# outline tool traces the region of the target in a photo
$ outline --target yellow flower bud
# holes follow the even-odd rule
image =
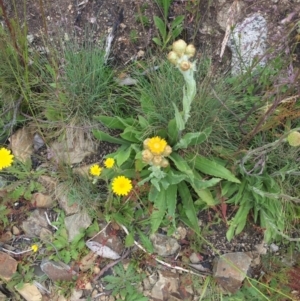
[[[190,44],[186,47],[185,52],[185,53],[189,58],[194,56],[196,52],[196,47],[195,49],[194,45]]]
[[[186,43],[186,42],[181,39],[176,41],[175,41],[172,46],[173,51],[180,57],[183,55],[186,49],[187,44]]]
[[[292,146],[299,146],[300,144],[300,133],[296,131],[293,132],[292,132],[288,135],[287,139],[289,144]]]
[[[170,51],[168,54],[167,60],[168,59],[172,64],[176,65],[178,60],[178,56],[177,55],[174,51]]]
[[[153,154],[148,150],[147,149],[143,151],[142,152],[142,160],[146,163],[150,163],[153,158]]]
[[[180,65],[180,69],[183,71],[186,71],[190,69],[192,65],[191,64],[189,61],[182,61]]]
[[[144,149],[148,149],[148,144],[150,140],[149,138],[148,138],[144,140],[143,145]]]
[[[172,149],[168,144],[165,148],[164,153],[163,151],[163,156],[168,156],[172,153]]]
[[[169,166],[169,161],[168,160],[164,158],[160,164],[161,167],[165,168]]]
[[[152,160],[152,163],[156,166],[160,166],[160,165],[162,161],[162,156],[154,156]]]

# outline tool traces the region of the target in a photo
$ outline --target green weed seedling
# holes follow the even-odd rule
[[[40,184],[38,180],[41,175],[45,174],[46,170],[42,169],[38,170],[32,170],[32,163],[30,159],[27,159],[24,163],[18,160],[15,160],[14,164],[6,169],[5,171],[1,171],[0,173],[6,181],[5,189],[8,193],[6,197],[10,198],[17,201],[20,197],[24,197],[27,201],[31,199],[32,193],[36,192],[40,192],[44,191],[44,187]]]
[[[64,223],[65,217],[64,211],[58,210],[59,216],[57,221],[52,223],[57,227],[57,231],[53,234],[53,240],[46,243],[48,252],[49,251],[53,253],[48,257],[57,261],[62,261],[67,264],[72,260],[78,260],[83,253],[87,251],[84,238],[87,230],[83,230],[69,243],[67,231]],[[95,227],[94,223],[92,226]]]
[[[133,264],[131,262],[125,270],[122,264],[118,264],[114,269],[114,276],[110,275],[103,277],[102,281],[106,283],[105,285],[105,289],[112,290],[112,295],[117,297],[117,301],[125,300],[128,301],[148,301],[148,298],[143,296],[143,294],[139,293],[134,285],[140,284],[145,277],[145,274],[137,274]]]
[[[167,19],[170,6],[173,1],[174,0],[158,0],[156,1],[158,5],[162,10],[163,14],[163,19],[157,16],[154,16],[154,23],[157,29],[158,29],[159,35],[158,37],[153,38],[153,40],[157,45],[161,47],[161,50],[163,50],[167,47],[168,43],[175,40],[181,33],[183,29],[183,26],[184,16],[177,16],[170,24],[170,26],[168,26],[168,19]]]

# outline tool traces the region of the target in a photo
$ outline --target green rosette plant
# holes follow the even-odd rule
[[[94,117],[108,128],[122,131],[117,138],[99,130],[94,130],[94,136],[102,141],[120,144],[119,150],[113,155],[118,165],[126,172],[132,174],[132,170],[139,174],[140,179],[139,186],[149,182],[151,185],[148,198],[154,205],[150,219],[152,232],[156,232],[166,216],[172,222],[175,230],[176,211],[177,201],[181,200],[181,218],[196,231],[199,231],[197,214],[194,203],[196,200],[205,206],[215,206],[219,201],[214,198],[209,188],[214,186],[223,179],[236,183],[241,183],[230,171],[220,164],[199,155],[195,155],[188,152],[188,148],[204,143],[213,129],[209,127],[200,132],[193,132],[185,133],[186,125],[190,116],[191,105],[196,93],[196,83],[194,77],[194,73],[196,69],[196,63],[189,60],[195,55],[196,48],[192,45],[187,45],[182,39],[173,43],[173,49],[168,56],[169,61],[177,67],[185,79],[185,85],[183,89],[183,95],[182,112],[173,104],[175,111],[175,117],[169,121],[167,128],[145,137],[145,133],[149,132],[150,125],[147,119],[139,114],[138,119],[101,116]],[[185,150],[185,156],[181,155],[181,150]]]

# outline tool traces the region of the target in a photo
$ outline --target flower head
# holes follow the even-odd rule
[[[115,194],[121,196],[123,195],[124,196],[128,195],[132,188],[132,181],[124,176],[119,176],[115,178],[114,178],[112,182],[112,189]]]
[[[145,149],[147,150],[143,150],[142,153],[142,158],[145,163],[149,163],[153,158],[153,154],[149,151],[151,150]]]
[[[172,50],[180,57],[183,55],[186,49],[187,45],[185,41],[181,39],[176,41],[175,41],[172,46]]]
[[[102,169],[98,164],[95,164],[91,166],[89,171],[91,175],[96,176],[100,176]]]
[[[107,158],[104,162],[104,166],[109,169],[113,167],[115,163],[115,160],[112,158]]]
[[[34,253],[38,251],[39,248],[38,245],[34,244],[31,246],[31,249]]]
[[[161,155],[164,151],[167,145],[167,141],[157,136],[156,137],[150,138],[147,145],[148,149],[150,150],[152,154],[157,155]]]
[[[5,168],[10,167],[12,165],[14,156],[11,153],[11,151],[5,148],[1,148],[0,151],[0,170],[1,170]]]
[[[299,146],[300,144],[300,133],[296,131],[294,131],[290,133],[287,138],[288,142],[291,146]]]

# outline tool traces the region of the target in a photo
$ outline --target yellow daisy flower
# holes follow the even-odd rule
[[[157,136],[156,137],[150,138],[148,141],[147,146],[152,153],[152,154],[157,155],[161,155],[164,151],[167,145],[167,141]]]
[[[10,167],[12,165],[14,156],[11,153],[11,151],[5,148],[1,148],[0,151],[0,170],[1,170],[5,168]]]
[[[124,176],[119,176],[115,178],[114,178],[112,182],[112,191],[117,195],[121,196],[121,195],[125,196],[129,194],[129,193],[132,189],[132,181]]]
[[[89,171],[91,175],[96,176],[100,176],[102,169],[98,164],[95,164],[91,166]]]
[[[38,251],[39,248],[38,245],[34,244],[31,246],[31,248],[34,253]]]
[[[105,167],[109,169],[113,167],[115,163],[115,160],[112,158],[107,158],[104,162]]]

